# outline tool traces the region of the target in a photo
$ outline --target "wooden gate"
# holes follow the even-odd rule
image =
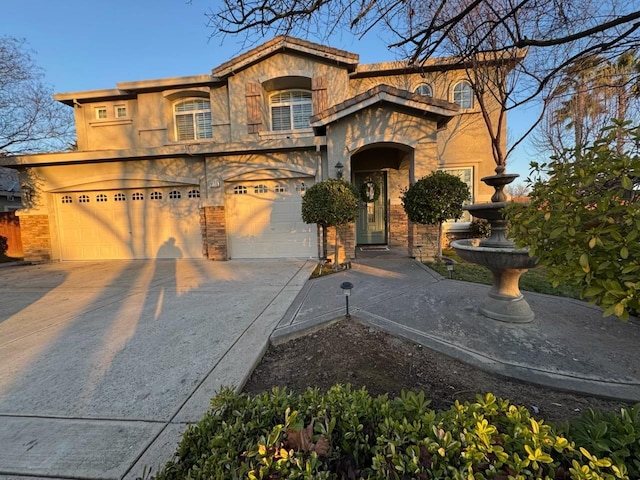
[[[14,258],[23,258],[23,248],[21,240],[21,235],[19,218],[15,214],[15,212],[0,212],[0,236],[6,237],[8,249],[5,255]]]

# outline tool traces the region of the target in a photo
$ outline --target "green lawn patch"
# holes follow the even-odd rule
[[[548,277],[546,269],[542,265],[530,270],[521,277],[520,282],[520,290],[565,297],[580,299],[580,293],[578,288],[564,284],[554,288]],[[491,285],[492,283],[492,274],[487,268],[480,265],[469,263],[460,258],[454,251],[449,250],[442,252],[444,256],[450,258],[456,262],[453,272],[451,274],[451,279]],[[425,262],[426,265],[442,275],[446,278],[449,278],[450,274],[445,263]]]

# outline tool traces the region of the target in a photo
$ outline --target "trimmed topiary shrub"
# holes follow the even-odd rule
[[[476,402],[457,403],[447,411],[433,411],[423,393],[405,392],[395,400],[382,396],[373,399],[364,389],[353,390],[348,386],[337,385],[324,394],[313,388],[298,396],[279,389],[253,397],[224,390],[212,399],[210,412],[198,423],[189,427],[172,461],[157,475],[157,479],[398,479],[519,479],[629,479],[625,462],[638,451],[634,447],[610,456],[578,443],[552,426],[532,417],[524,407],[513,405],[490,394],[478,396]],[[632,414],[634,421],[622,420],[628,439],[638,438],[637,412]],[[568,434],[578,427],[567,427]]]

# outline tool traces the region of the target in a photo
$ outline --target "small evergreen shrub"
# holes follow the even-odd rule
[[[584,424],[565,425],[566,435],[556,428],[530,416],[527,410],[491,395],[479,396],[475,402],[457,403],[447,411],[433,411],[423,393],[405,392],[395,400],[383,395],[373,399],[366,390],[337,385],[324,394],[314,388],[296,396],[276,387],[270,392],[252,397],[225,389],[212,399],[210,412],[198,423],[189,427],[174,457],[155,478],[162,479],[385,479],[479,479],[521,480],[530,479],[600,479],[605,480],[637,478],[638,458],[638,407],[620,417],[598,416],[594,413]],[[601,421],[612,427],[607,449],[598,444],[604,436],[593,436],[586,424],[600,425]]]
[[[5,255],[8,249],[8,241],[7,237],[0,235],[0,257]]]
[[[589,453],[598,457],[609,457],[615,464],[625,464],[629,478],[636,479],[640,478],[640,403],[629,409],[622,408],[619,414],[589,410],[565,426],[566,434],[579,445],[585,448]]]

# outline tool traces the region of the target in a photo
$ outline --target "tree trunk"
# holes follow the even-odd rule
[[[322,256],[325,260],[327,257],[328,252],[327,251],[328,247],[327,242],[328,244],[327,237],[327,228],[329,228],[325,225],[321,225],[322,233]]]
[[[443,224],[441,221],[438,225],[437,245],[437,249],[436,250],[437,254],[436,261],[438,262],[442,261],[442,228]]]
[[[334,262],[333,269],[337,271],[339,266],[339,247],[338,238],[339,230],[337,224],[335,227],[335,234],[334,253],[335,257]]]

